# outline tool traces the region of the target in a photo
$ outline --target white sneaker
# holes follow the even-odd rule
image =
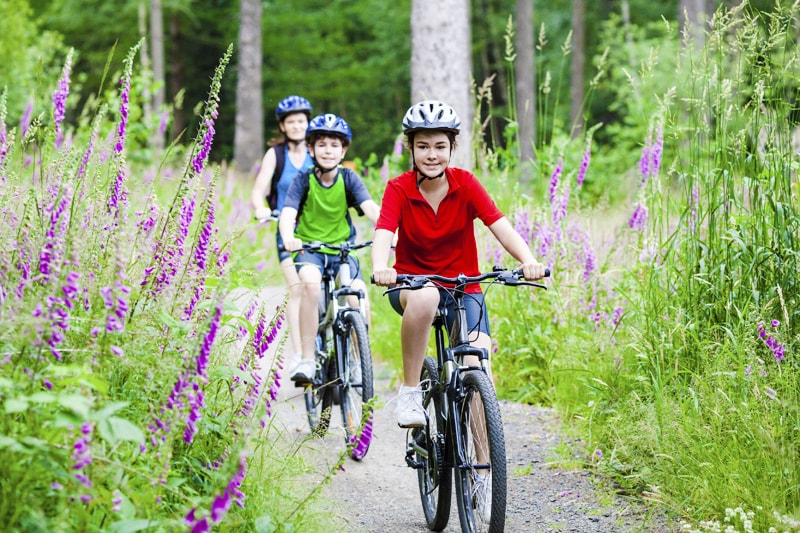
[[[401,385],[397,399],[396,410],[396,416],[398,425],[402,428],[424,427],[427,421],[425,411],[422,404],[422,390],[418,387],[410,387]]]
[[[480,517],[485,523],[489,523],[491,519],[492,489],[491,480],[492,482],[491,474],[485,475],[475,474],[473,481],[473,495],[474,507],[477,511]]]
[[[316,364],[314,360],[310,359],[302,359],[297,364],[293,370],[290,377],[291,380],[297,382],[312,382],[316,372]]]

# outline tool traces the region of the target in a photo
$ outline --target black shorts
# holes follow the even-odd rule
[[[340,265],[340,260],[338,254],[330,254],[315,252],[304,251],[294,254],[294,264],[298,273],[303,266],[314,265],[323,273],[327,270],[334,276],[338,273]],[[351,280],[359,279],[363,281],[363,276],[360,269],[360,265],[357,258],[353,256],[348,256],[348,263],[350,264]]]
[[[476,330],[490,336],[488,313],[483,293],[466,293],[464,299],[464,304],[466,309],[467,325],[466,331],[472,333]],[[439,288],[440,300],[440,307],[444,306],[447,310],[445,320],[448,331],[451,329],[454,319],[454,300],[451,294],[447,290]],[[398,314],[403,315],[403,309],[400,303],[400,290],[388,293],[389,300],[393,308]]]

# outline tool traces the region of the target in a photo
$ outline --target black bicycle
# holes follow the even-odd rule
[[[427,418],[427,426],[410,430],[405,459],[407,464],[418,471],[419,490],[425,517],[429,529],[439,531],[445,528],[449,520],[453,479],[461,527],[464,532],[503,532],[505,524],[507,489],[507,479],[504,434],[499,403],[487,370],[488,351],[470,345],[466,328],[465,289],[469,284],[485,282],[513,286],[527,285],[547,289],[544,285],[523,280],[521,270],[506,270],[495,267],[494,271],[473,276],[461,275],[451,278],[435,275],[397,275],[397,285],[384,292],[406,289],[416,289],[432,285],[447,291],[454,299],[452,328],[446,332],[446,306],[440,305],[433,324],[436,357],[425,356],[421,376],[421,385]],[[479,366],[465,366],[465,356],[478,356]]]
[[[336,251],[340,262],[338,274],[330,267],[324,268],[319,306],[320,322],[316,342],[315,360],[317,369],[312,383],[295,383],[305,388],[304,395],[309,424],[314,434],[325,435],[329,429],[333,404],[340,404],[346,443],[352,446],[351,457],[359,461],[364,457],[369,447],[372,433],[371,400],[374,394],[372,359],[366,321],[364,292],[351,287],[353,276],[350,267],[358,267],[358,262],[350,259],[351,252],[372,245],[370,241],[357,244],[346,242],[335,244],[317,242],[303,244],[302,250],[316,252],[324,248]]]

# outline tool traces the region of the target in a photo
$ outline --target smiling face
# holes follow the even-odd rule
[[[348,148],[343,145],[342,139],[335,135],[328,136],[318,136],[309,147],[312,156],[320,168],[324,170],[330,170],[336,167],[343,159]]]
[[[448,165],[452,152],[452,146],[451,141],[447,134],[443,132],[434,130],[432,131],[419,131],[414,134],[410,148],[412,152],[415,165],[419,173],[426,177],[433,178],[440,176]]]
[[[301,142],[305,140],[305,135],[308,124],[308,118],[306,114],[302,112],[288,114],[279,124],[280,131],[284,133],[289,140],[296,142]]]

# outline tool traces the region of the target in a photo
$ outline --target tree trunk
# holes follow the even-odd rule
[[[534,147],[536,140],[536,107],[533,18],[533,0],[515,0],[515,47],[516,51],[515,70],[515,102],[518,127],[518,140],[520,148],[520,163],[525,163],[534,160]]]
[[[571,135],[574,139],[581,133],[583,126],[583,118],[582,113],[584,97],[585,67],[585,0],[572,0],[572,23],[573,35],[571,65],[571,88],[570,92],[571,106],[571,122],[572,130]]]
[[[179,15],[175,12],[170,18],[170,40],[172,52],[170,56],[170,67],[171,75],[169,79],[171,94],[178,96],[184,88],[184,77],[183,66],[181,60],[182,53],[181,48],[181,36]],[[174,140],[184,132],[186,122],[181,108],[182,102],[178,100],[174,113],[172,134]]]
[[[702,50],[705,40],[706,5],[704,0],[680,0],[679,5],[679,17],[681,33],[687,38],[693,41],[695,50]]]
[[[459,146],[454,155],[452,165],[471,170],[473,166],[472,141],[472,125],[474,114],[474,105],[471,94],[471,37],[469,0],[442,0],[434,6],[425,0],[412,0],[411,19],[411,88],[412,104],[425,99],[441,100],[452,106],[461,118],[462,126],[458,139]]]
[[[165,77],[164,42],[163,16],[161,0],[150,0],[150,38],[152,58],[153,87],[154,87],[152,106],[155,113],[160,114],[164,112],[166,100]],[[160,152],[165,146],[164,132],[157,128],[154,132],[152,139],[153,148]]]
[[[264,145],[262,89],[262,50],[261,31],[262,7],[261,0],[241,0],[239,39],[234,146],[234,158],[236,170],[245,173],[251,173],[263,155]]]
[[[138,27],[140,36],[143,40],[139,52],[142,65],[142,69],[146,76],[151,74],[151,64],[147,38],[147,5],[145,0],[139,0],[138,7]],[[142,107],[143,117],[145,124],[150,124],[153,116],[153,103],[150,90],[146,89],[144,92],[145,96]]]

